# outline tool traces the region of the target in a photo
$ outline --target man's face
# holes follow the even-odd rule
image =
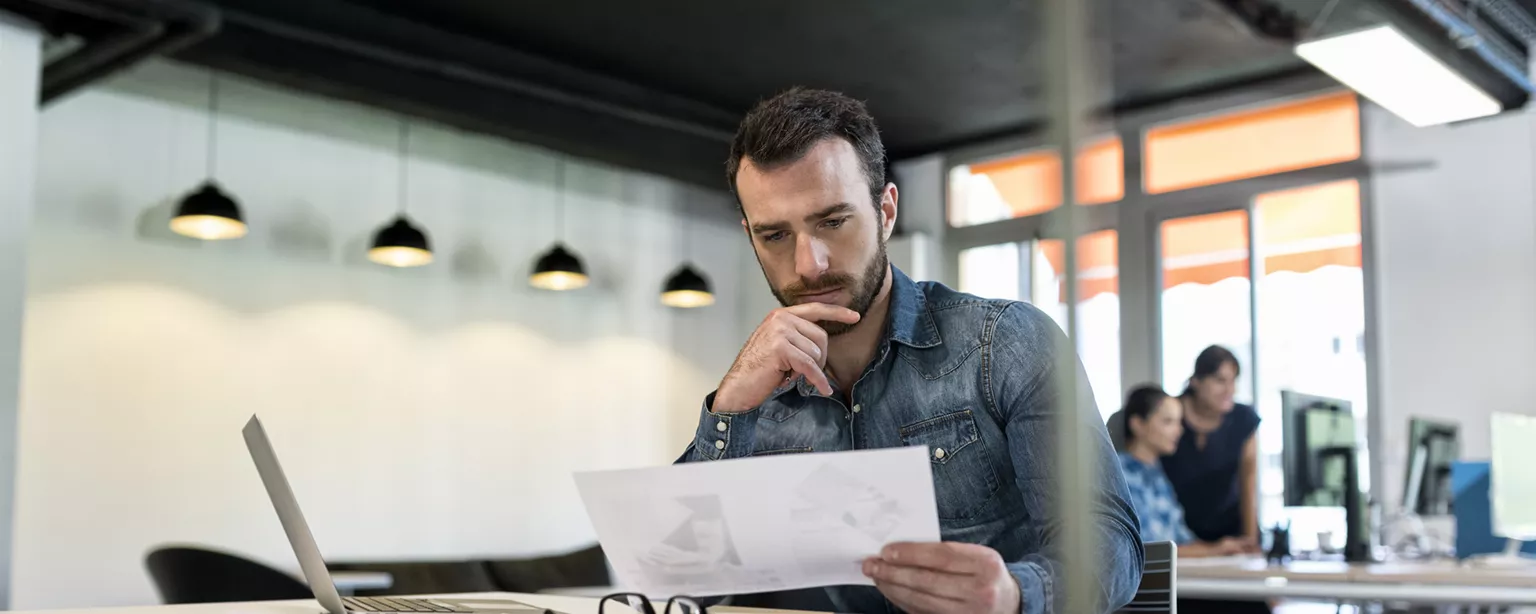
[[[742,161],[736,185],[745,216],[743,223],[772,292],[784,307],[810,302],[835,304],[865,315],[882,286],[889,265],[884,247],[896,217],[897,188],[888,184],[881,194],[878,211],[870,194],[867,180],[853,146],[843,139],[829,138],[814,146],[802,159],[767,171],[756,167],[749,158]],[[821,322],[831,336],[847,332],[852,326],[834,322]]]

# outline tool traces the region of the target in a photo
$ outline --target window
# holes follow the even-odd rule
[[[1040,214],[1059,208],[1063,199],[1060,181],[1061,159],[1055,151],[1038,150],[993,161],[956,167],[951,171],[950,184],[952,192],[948,214],[950,226],[960,227]],[[1084,204],[1100,204],[1119,200],[1124,194],[1123,149],[1118,138],[1109,138],[1088,146],[1078,155],[1076,180],[1079,203]]]
[[[1058,212],[1064,199],[1060,176],[1065,156],[1052,149],[1041,149],[949,169],[949,238],[965,245],[1007,241],[959,252],[960,290],[984,296],[1031,301],[1065,329],[1068,309],[1077,309],[1077,350],[1102,413],[1110,414],[1121,406],[1121,302],[1139,311],[1156,305],[1154,348],[1132,348],[1136,364],[1145,350],[1158,351],[1161,384],[1174,395],[1182,391],[1199,352],[1213,343],[1230,349],[1242,365],[1235,398],[1260,412],[1260,521],[1267,522],[1336,510],[1290,510],[1283,508],[1281,390],[1347,399],[1364,434],[1367,415],[1360,184],[1354,180],[1302,186],[1306,172],[1235,187],[1178,194],[1182,191],[1359,160],[1362,154],[1359,99],[1353,92],[1338,91],[1155,126],[1144,133],[1140,179],[1148,198],[1125,204],[1125,153],[1119,138],[1103,138],[1080,150],[1074,158],[1077,199],[1082,205],[1117,204],[1081,212],[1097,231],[1078,238],[1078,304],[1065,304],[1064,240],[1030,238],[1034,232],[1056,232],[1056,220],[1043,219],[971,229],[967,227]],[[1152,215],[1154,234],[1136,239],[1148,249],[1126,256],[1139,278],[1145,259],[1155,257],[1158,278],[1135,284],[1130,295],[1120,296],[1118,234],[1109,224],[1129,216]],[[1307,524],[1342,534],[1342,520]],[[1273,191],[1250,198],[1260,182]],[[1360,467],[1369,467],[1362,447]],[[1362,470],[1362,483],[1374,477]]]
[[[1153,128],[1146,133],[1144,185],[1148,193],[1160,193],[1358,159],[1361,155],[1359,107],[1354,93],[1344,92],[1279,105]]]
[[[1261,466],[1261,512],[1274,519],[1284,508],[1280,460],[1283,443],[1279,392],[1285,389],[1350,401],[1357,434],[1367,431],[1366,357],[1361,343],[1365,330],[1364,285],[1361,245],[1360,190],[1358,182],[1350,180],[1268,193],[1255,198],[1254,254],[1263,264],[1257,284],[1258,379],[1258,409],[1263,419],[1260,432]],[[1362,488],[1369,489],[1368,446],[1363,444],[1358,454]],[[1330,528],[1342,535],[1342,522]]]
[[[1243,209],[1166,220],[1160,226],[1162,283],[1161,304],[1161,327],[1163,386],[1172,394],[1180,394],[1192,372],[1197,355],[1208,345],[1222,345],[1235,354],[1245,374],[1249,372],[1253,346],[1249,276],[1248,212]],[[1253,397],[1252,377],[1240,377],[1235,395],[1237,402],[1251,404]]]
[[[1022,259],[1028,252],[1022,252],[1020,243],[1008,243],[967,249],[960,252],[959,263],[960,272],[959,291],[983,297],[1016,300],[1023,300],[1023,272],[1027,270],[1027,263]]]
[[[1078,261],[1077,348],[1100,412],[1106,418],[1121,407],[1120,349],[1120,303],[1118,281],[1118,233],[1114,229],[1083,235],[1078,241]],[[1037,242],[1037,274],[1033,277],[1032,302],[1048,314],[1065,330],[1067,325],[1064,240],[1049,239]]]
[[[1286,517],[1281,457],[1284,443],[1280,396],[1282,389],[1349,400],[1360,432],[1367,432],[1366,358],[1361,340],[1365,330],[1364,287],[1361,250],[1360,189],[1358,182],[1350,180],[1261,194],[1248,207],[1162,221],[1161,226],[1163,386],[1175,394],[1181,390],[1199,351],[1209,344],[1220,344],[1235,352],[1244,373],[1238,380],[1237,401],[1254,405],[1262,419],[1259,432],[1261,521]],[[1341,520],[1321,522],[1319,530],[1343,531]],[[1368,451],[1362,446],[1359,467],[1368,467]],[[1362,470],[1362,487],[1369,488],[1370,475]],[[1304,510],[1301,519],[1316,515]]]

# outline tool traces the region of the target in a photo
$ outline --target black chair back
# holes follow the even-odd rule
[[[1124,613],[1174,614],[1177,610],[1176,577],[1177,547],[1173,542],[1151,542],[1144,544],[1145,561],[1141,583],[1132,602],[1117,612]]]
[[[313,594],[306,584],[287,574],[257,562],[236,555],[195,547],[177,546],[156,549],[146,556],[146,568],[164,604],[212,603],[298,599],[313,599]]]
[[[525,559],[504,559],[487,561],[488,569],[499,590],[522,593],[535,593],[551,589],[578,587],[605,586],[611,583],[607,560],[599,544],[562,554]]]

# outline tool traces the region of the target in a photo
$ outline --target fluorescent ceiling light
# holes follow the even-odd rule
[[[1383,25],[1299,43],[1295,49],[1297,55],[1352,89],[1412,124],[1421,127],[1493,115],[1503,111],[1501,104],[1390,25]]]

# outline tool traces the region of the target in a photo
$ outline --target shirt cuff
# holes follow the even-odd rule
[[[718,413],[710,411],[716,394],[712,393],[705,398],[701,410],[701,414],[693,446],[696,452],[702,457],[709,460],[717,460],[750,456],[753,446],[754,436],[758,413],[755,408],[746,412],[734,413]]]
[[[1033,562],[1022,562],[1008,565],[1011,574],[1020,586],[1020,614],[1046,614],[1055,610],[1053,590],[1053,579],[1048,570]]]

